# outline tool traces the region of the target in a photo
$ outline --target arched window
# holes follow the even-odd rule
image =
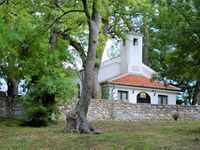
[[[137,96],[137,103],[151,103],[151,100],[149,95],[145,92],[140,92]]]

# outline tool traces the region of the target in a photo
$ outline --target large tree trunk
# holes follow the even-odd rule
[[[7,82],[8,90],[7,91],[7,95],[13,97],[13,96],[17,96],[18,94],[18,87],[19,81],[15,79],[8,79]]]
[[[94,82],[92,94],[92,98],[95,99],[101,99],[102,97],[101,88],[98,78],[100,68],[103,54],[104,50],[106,46],[108,31],[108,20],[106,19],[102,19],[103,25],[102,31],[98,34],[101,34],[101,38],[98,39],[98,45],[99,45],[97,50],[99,51],[96,54],[96,61],[97,63],[95,64],[94,71]]]
[[[89,33],[88,51],[84,68],[84,79],[83,90],[82,95],[74,111],[67,114],[67,125],[65,129],[66,132],[72,132],[89,133],[94,132],[94,129],[90,122],[87,119],[87,115],[90,102],[90,101],[92,97],[92,93],[94,78],[94,72],[93,74],[95,61],[96,51],[96,47],[98,39],[99,26],[100,16],[99,12],[96,9],[96,7],[93,3],[93,7],[92,16],[89,16],[89,14],[86,0],[82,0],[83,2],[85,13],[88,19]],[[97,2],[92,2],[95,3]]]
[[[196,105],[196,104],[200,105],[200,82],[198,81],[197,80],[196,85],[194,91],[194,92],[193,98],[192,105]]]
[[[99,73],[100,67],[96,66],[94,69],[94,80],[92,94],[92,98],[95,99],[101,99],[101,87],[98,79],[98,75]]]

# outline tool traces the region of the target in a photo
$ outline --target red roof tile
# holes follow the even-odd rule
[[[176,87],[170,85],[166,85],[156,81],[152,81],[152,80],[144,76],[129,74],[121,76],[120,76],[116,78],[109,81],[109,83],[113,83],[121,85],[133,86],[142,87],[154,88],[161,89],[173,90],[180,91],[180,89]]]

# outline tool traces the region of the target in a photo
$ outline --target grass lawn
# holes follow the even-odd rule
[[[0,150],[38,150],[42,149],[47,150],[53,149],[54,150],[62,150],[78,149],[82,150],[86,149],[93,150],[122,149],[137,149],[135,150],[143,149],[147,150],[150,149],[154,150],[171,149],[200,150],[200,121],[147,121],[125,122],[95,122],[93,123],[96,128],[100,130],[105,133],[99,135],[79,134],[67,134],[62,132],[65,124],[64,122],[61,122],[56,125],[51,125],[47,127],[38,128],[24,127],[19,127],[17,124],[18,120],[0,120]]]

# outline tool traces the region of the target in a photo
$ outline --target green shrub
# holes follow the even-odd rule
[[[42,106],[32,106],[28,108],[27,108],[23,118],[21,120],[20,125],[25,126],[32,126],[36,127],[43,126],[47,126],[49,122],[50,118],[51,120],[49,113],[50,113],[47,108],[46,108]]]
[[[59,113],[58,108],[58,104],[62,102],[65,102],[76,94],[77,88],[76,90],[75,85],[71,79],[69,78],[59,77],[57,74],[57,76],[53,78],[50,76],[43,76],[38,79],[37,82],[30,84],[27,94],[21,97],[22,102],[24,105],[25,109],[25,113],[21,121],[21,125],[28,126],[33,126],[37,127],[41,126],[45,126],[52,122],[52,115],[55,115],[54,119],[56,119]]]
[[[102,99],[109,99],[109,85],[108,84],[105,84],[101,85]]]
[[[179,105],[180,105],[184,102],[181,100],[176,100],[176,104]]]

